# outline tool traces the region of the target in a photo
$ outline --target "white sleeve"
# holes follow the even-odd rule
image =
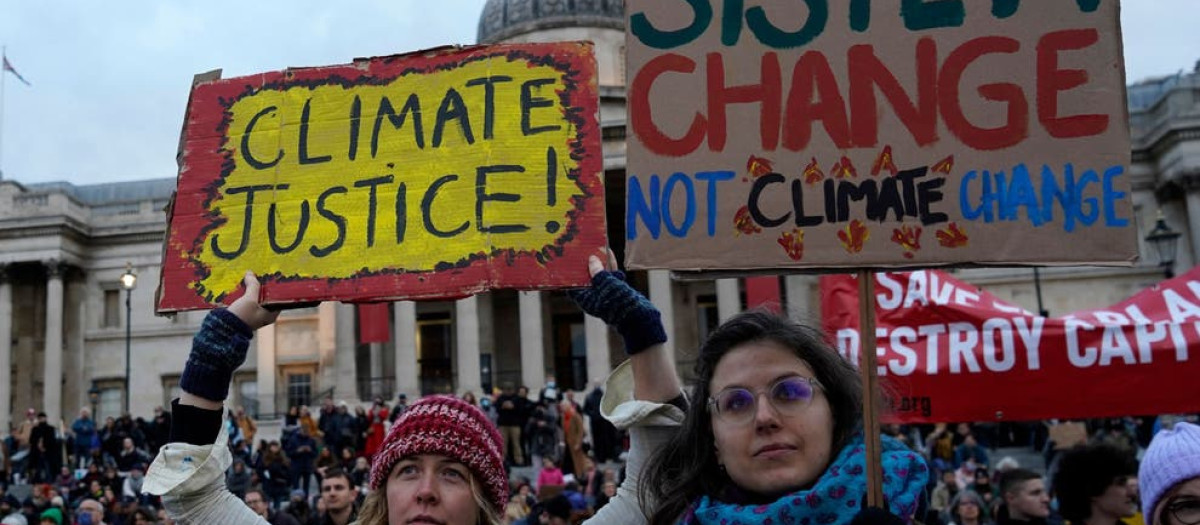
[[[643,525],[649,522],[639,499],[638,486],[641,482],[647,461],[661,449],[682,423],[685,413],[677,406],[665,403],[657,403],[633,399],[633,384],[631,363],[627,361],[616,368],[607,379],[604,396],[601,403],[601,413],[617,427],[629,431],[631,446],[626,461],[626,477],[618,488],[616,496],[584,523],[588,525],[621,524],[626,525]]]
[[[194,445],[183,443],[170,443],[163,446],[148,471],[143,487],[143,492],[162,496],[163,505],[169,515],[180,525],[207,525],[216,523],[239,525],[269,525],[267,521],[252,511],[236,496],[227,490],[224,474],[233,461],[227,446],[228,436],[226,425],[222,425],[215,443],[211,445]]]

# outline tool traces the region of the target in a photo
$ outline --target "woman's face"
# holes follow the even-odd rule
[[[386,483],[386,494],[388,509],[388,521],[390,525],[417,523],[441,523],[447,525],[475,525],[478,521],[480,511],[472,494],[469,469],[462,463],[440,455],[419,455],[400,460],[392,470]]]
[[[768,388],[780,379],[795,376],[815,378],[812,369],[792,352],[774,342],[762,341],[746,343],[735,347],[719,360],[709,385],[712,397],[729,388],[743,388],[756,393],[753,418],[743,423],[726,421],[714,411],[712,415],[712,425],[718,461],[738,487],[763,495],[773,495],[793,491],[810,485],[819,478],[831,460],[834,420],[828,400],[820,388],[814,389],[813,399],[796,413],[782,414],[769,400]]]
[[[1196,477],[1180,484],[1166,493],[1159,504],[1157,510],[1150,509],[1156,513],[1153,525],[1182,525],[1189,522],[1194,523],[1200,516],[1200,477]]]
[[[1137,511],[1137,503],[1132,492],[1128,486],[1126,477],[1120,477],[1110,484],[1102,494],[1091,499],[1094,507],[1108,514],[1124,518],[1133,516]]]
[[[965,498],[960,501],[957,507],[957,510],[960,517],[965,520],[978,520],[980,516],[980,509],[979,504],[974,500]]]

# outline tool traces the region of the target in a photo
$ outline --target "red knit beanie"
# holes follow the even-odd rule
[[[371,490],[380,490],[396,463],[404,458],[425,454],[446,456],[466,465],[479,480],[495,510],[502,513],[508,500],[509,487],[502,454],[502,438],[497,429],[479,409],[464,401],[452,396],[429,396],[412,403],[396,421],[385,439],[382,449],[374,458],[369,483]]]

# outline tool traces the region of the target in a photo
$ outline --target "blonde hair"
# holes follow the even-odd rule
[[[365,498],[356,523],[360,525],[388,525],[388,512],[389,512],[386,494],[387,481],[380,489],[369,492]],[[468,476],[471,494],[475,504],[479,511],[479,517],[477,525],[502,525],[504,522],[500,513],[492,507],[490,502],[485,496],[473,472]]]

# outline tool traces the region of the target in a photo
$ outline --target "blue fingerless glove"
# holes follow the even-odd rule
[[[208,314],[194,338],[192,348],[179,384],[182,390],[209,400],[222,401],[228,396],[228,390],[234,371],[244,363],[253,332],[247,324],[224,308],[217,308]]]
[[[593,276],[591,288],[571,290],[569,294],[579,307],[588,314],[598,318],[617,330],[624,340],[627,354],[634,355],[654,345],[666,342],[667,338],[658,309],[644,296],[627,284],[623,273],[618,271],[603,271]]]

